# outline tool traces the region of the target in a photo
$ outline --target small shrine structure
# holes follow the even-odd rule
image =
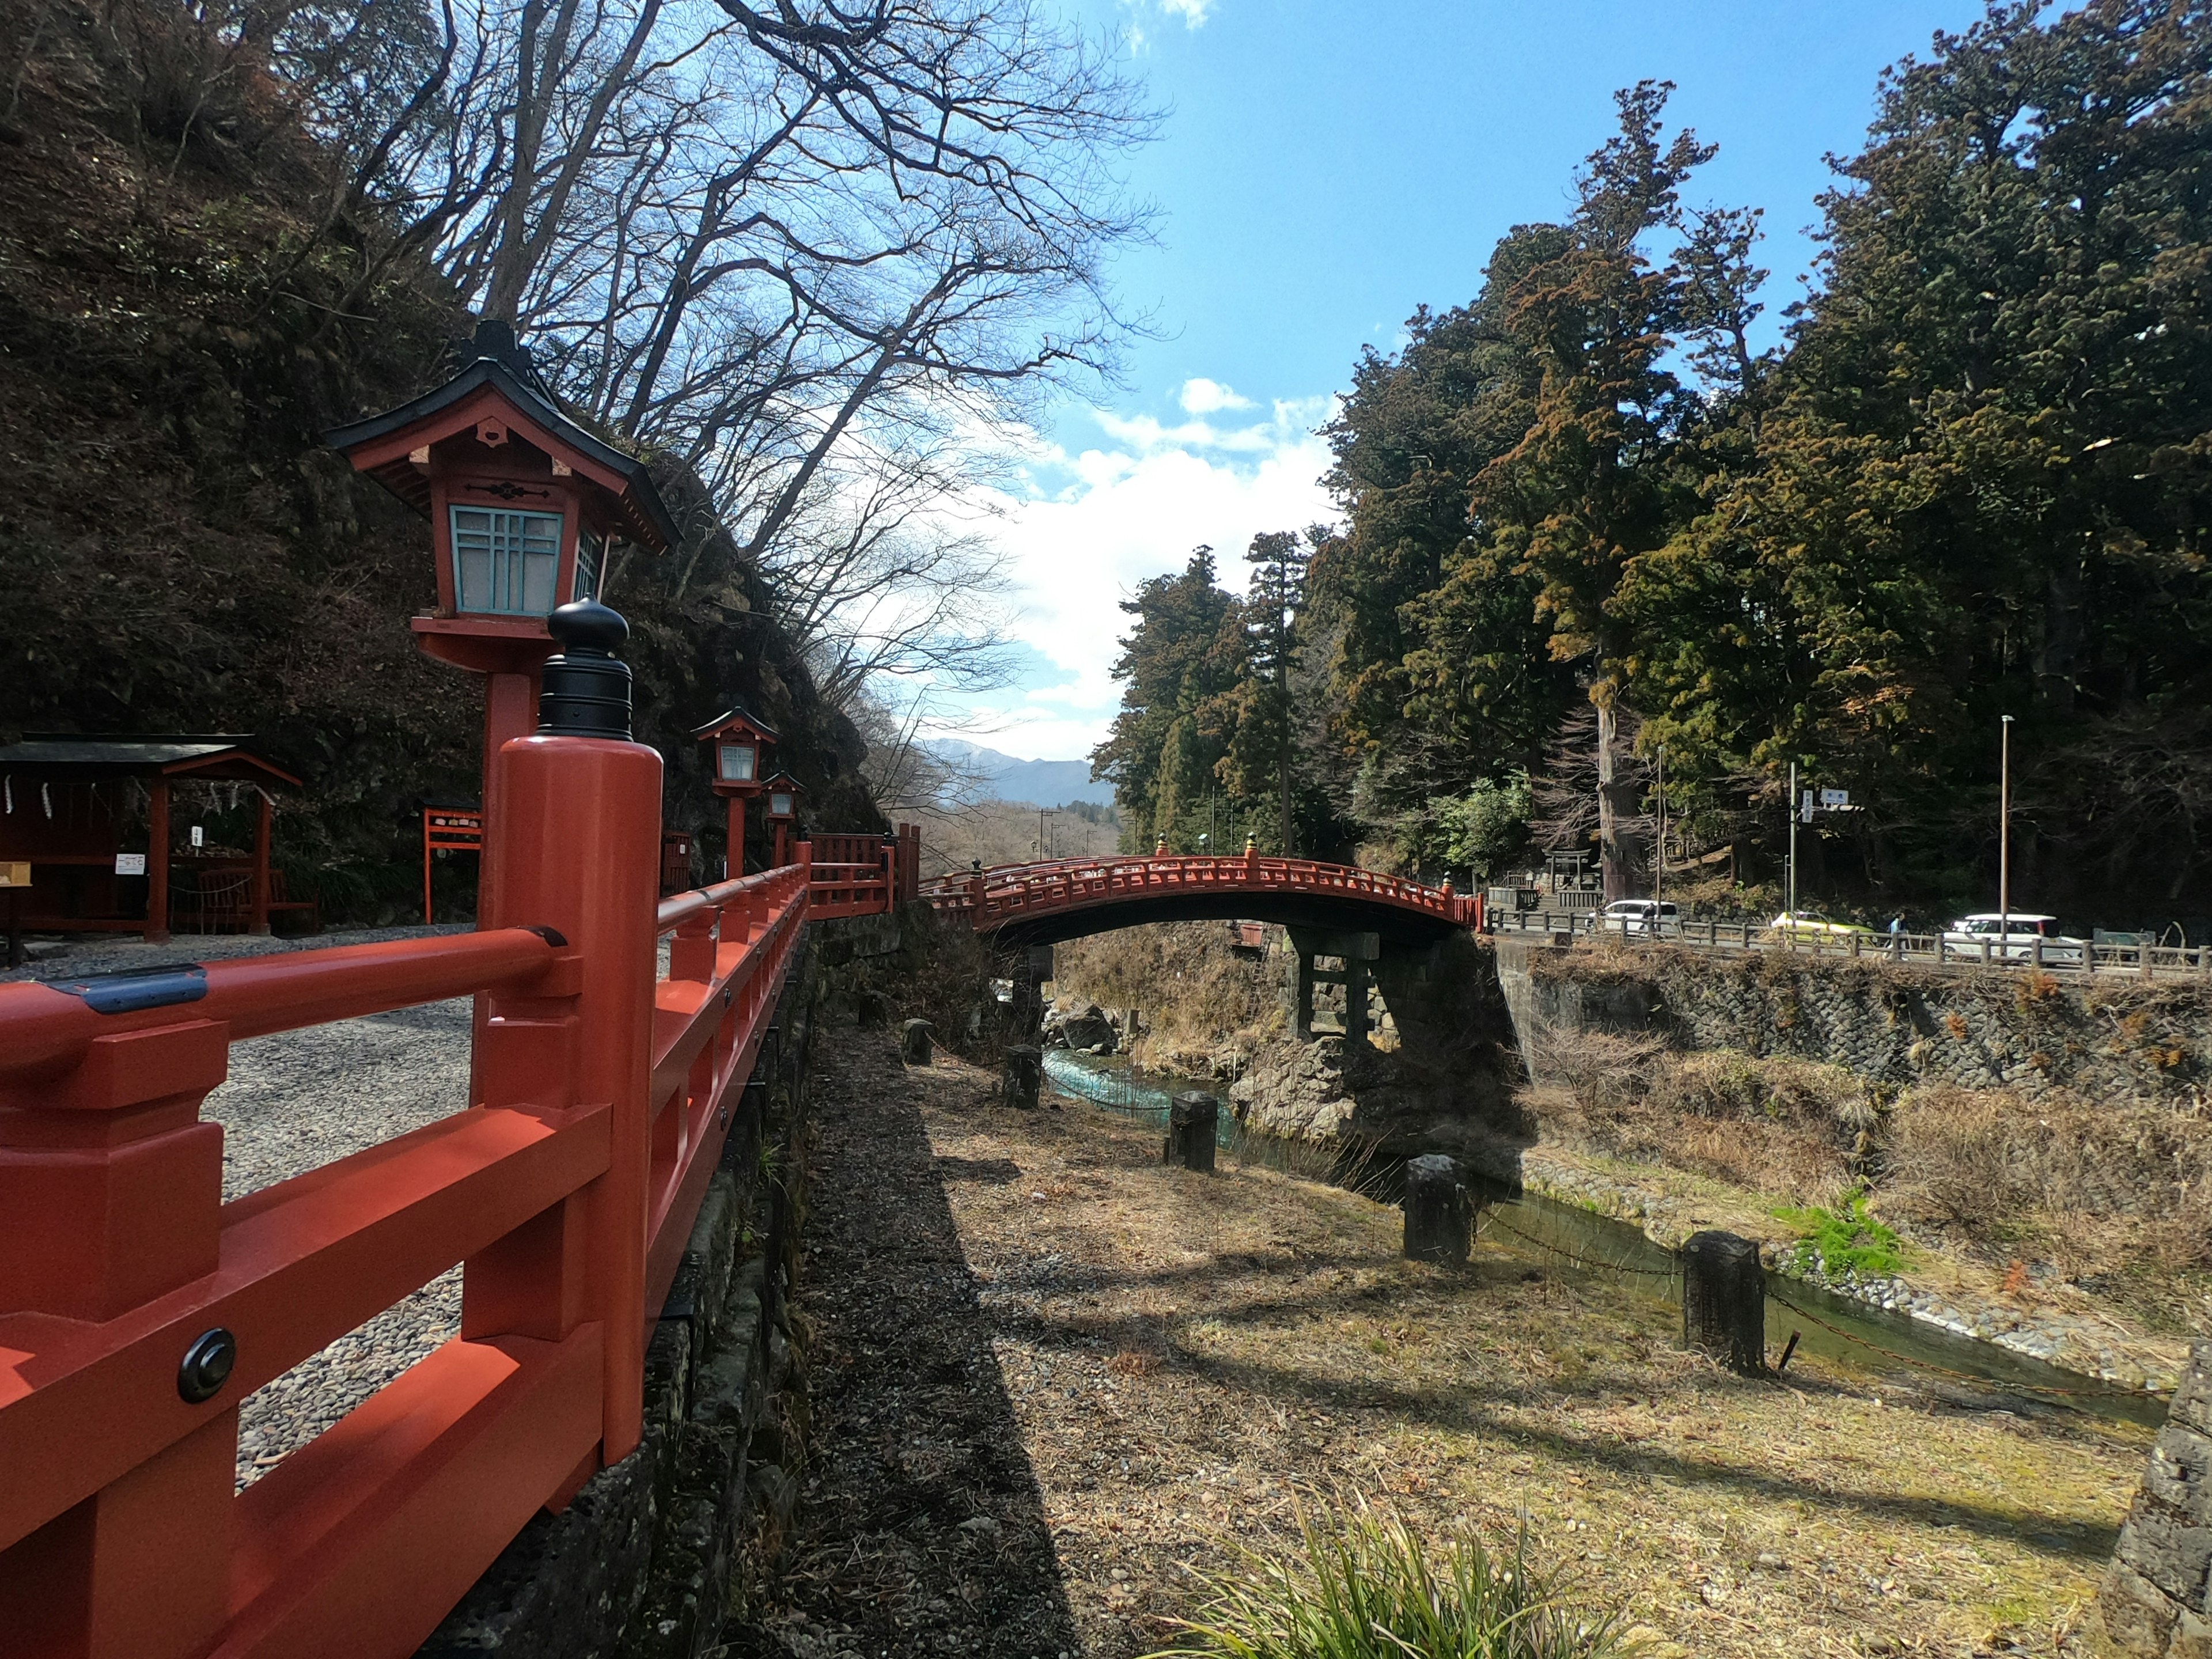
[[[271,787],[298,788],[301,780],[248,749],[246,736],[35,734],[0,747],[0,863],[28,863],[32,881],[18,900],[20,927],[33,933],[138,932],[151,944],[168,940],[173,924],[191,931],[269,932],[271,910],[312,910],[313,902],[287,899],[270,868]],[[254,802],[255,831],[250,854],[191,845],[176,849],[173,797],[180,787],[250,788]]]

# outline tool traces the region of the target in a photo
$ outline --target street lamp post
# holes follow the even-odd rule
[[[1051,855],[1048,842],[1048,829],[1047,819],[1058,817],[1058,809],[1039,809],[1040,831],[1038,843],[1040,859],[1048,859]]]
[[[1789,834],[1785,913],[1794,926],[1796,916],[1797,830],[1799,814],[1796,763],[1793,760],[1790,764],[1787,805],[1789,815]]]
[[[2009,747],[2010,730],[2015,717],[2007,714],[2001,716],[2001,807],[2000,827],[2000,939],[2007,939],[2009,933]]]

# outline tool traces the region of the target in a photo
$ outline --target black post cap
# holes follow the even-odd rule
[[[629,667],[612,654],[628,639],[629,624],[617,611],[587,599],[558,607],[546,619],[549,631],[563,649],[544,665],[539,705],[538,734],[630,740],[633,677]]]

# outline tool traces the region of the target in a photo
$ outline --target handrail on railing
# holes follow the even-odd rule
[[[1179,888],[1235,889],[1262,894],[1287,889],[1352,895],[1464,924],[1480,918],[1480,897],[1458,894],[1398,876],[1317,860],[1285,859],[1250,853],[1242,855],[1115,855],[994,866],[982,872],[948,872],[922,884],[921,896],[940,909],[970,912],[981,927],[1024,914],[1109,900],[1121,893]]]
[[[862,862],[793,865],[657,902],[661,763],[649,748],[610,741],[532,737],[503,747],[479,932],[0,988],[0,1617],[37,1609],[40,1643],[107,1659],[349,1652],[396,1659],[412,1652],[530,1517],[639,1444],[646,1335],[669,1288],[731,1122],[731,1097],[754,1072],[808,917],[881,912],[916,885],[917,836],[854,837]],[[225,1205],[222,1127],[199,1120],[204,1098],[226,1078],[233,1041],[473,993],[479,996],[473,1096],[438,1121]],[[464,1263],[463,1331],[235,1495],[238,1406],[245,1395],[459,1263]],[[660,934],[672,934],[665,978],[654,967]]]
[[[95,975],[79,980],[0,984],[0,1080],[40,1077],[76,1059],[94,1039],[174,1024],[180,1018],[226,1022],[234,1041],[524,983],[547,972],[567,942],[551,929],[507,928],[466,934],[400,940]]]

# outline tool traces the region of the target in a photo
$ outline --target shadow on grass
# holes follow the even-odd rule
[[[1935,1498],[1883,1490],[1863,1480],[1783,1474],[1725,1454],[1689,1455],[1586,1428],[1533,1426],[1520,1413],[1547,1411],[1565,1416],[1635,1398],[1661,1410],[1709,1410],[1738,1392],[1776,1386],[1701,1370],[1691,1380],[1602,1368],[1556,1382],[1455,1377],[1420,1385],[1334,1376],[1284,1363],[1238,1362],[1198,1352],[1182,1335],[1194,1324],[1251,1327],[1385,1312],[1418,1320],[1426,1304],[1466,1293],[1492,1298],[1510,1294],[1533,1271],[1522,1258],[1480,1255],[1458,1273],[1416,1268],[1376,1255],[1273,1256],[1247,1250],[1159,1267],[1126,1269],[1073,1264],[1042,1280],[1021,1279],[1016,1294],[993,1309],[1005,1333],[1051,1349],[1093,1350],[1099,1346],[1155,1352],[1192,1374],[1237,1395],[1380,1412],[1402,1423],[1494,1437],[1612,1474],[1778,1503],[1802,1502],[1856,1511],[1873,1520],[1960,1528],[2062,1557],[2108,1556],[2117,1539],[2118,1524],[2088,1524],[2051,1515],[2027,1500]],[[1650,1343],[1672,1345],[1677,1316],[1644,1303],[1580,1270],[1553,1268],[1540,1276],[1577,1299],[1563,1319],[1620,1322]],[[1158,1290],[1244,1279],[1231,1295],[1163,1316],[1043,1313],[1042,1298]],[[1321,1273],[1392,1269],[1421,1274],[1418,1280],[1322,1286],[1305,1282]],[[1798,1395],[1855,1397],[1863,1390],[1797,1373],[1789,1386]],[[2045,1414],[2044,1431],[2069,1441],[2100,1431],[2056,1413]],[[1933,1409],[1960,1411],[1960,1400],[1930,1398]],[[2018,1410],[2023,1402],[1994,1397],[1985,1403]],[[1096,1161],[1133,1163],[1109,1152]]]
[[[1711,1410],[1733,1394],[1776,1386],[1716,1372],[1698,1374],[1692,1387],[1678,1380],[1597,1373],[1555,1383],[1516,1383],[1487,1387],[1479,1379],[1423,1387],[1334,1376],[1285,1364],[1231,1360],[1195,1351],[1181,1335],[1192,1324],[1255,1324],[1376,1309],[1372,1297],[1355,1291],[1334,1297],[1260,1296],[1167,1316],[1018,1317],[1023,1338],[1048,1347],[1094,1350],[1097,1345],[1152,1349],[1199,1378],[1237,1395],[1340,1412],[1347,1408],[1381,1413],[1398,1423],[1494,1437],[1623,1477],[1661,1480],[1769,1502],[1803,1502],[1856,1511],[1871,1519],[1960,1528],[2067,1557],[2108,1556],[2117,1540],[2118,1525],[2085,1524],[2039,1510],[2029,1503],[1917,1497],[1843,1480],[1796,1479],[1716,1453],[1698,1457],[1586,1429],[1534,1426],[1516,1412],[1545,1410],[1566,1414],[1633,1398],[1666,1408]],[[1798,1394],[1850,1393],[1795,1377],[1790,1385]]]

